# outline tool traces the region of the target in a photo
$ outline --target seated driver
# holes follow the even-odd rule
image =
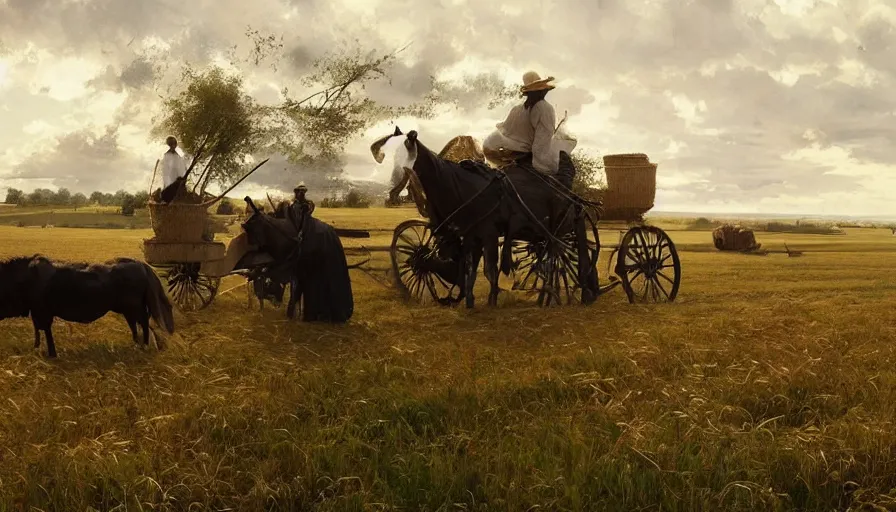
[[[545,99],[548,92],[556,87],[550,84],[555,78],[551,77],[543,79],[533,70],[523,74],[523,84],[520,89],[521,95],[526,98],[524,102],[513,107],[504,122],[497,124],[494,132],[487,137],[483,144],[486,157],[501,167],[526,154],[532,154],[532,167],[541,173],[553,175],[570,188],[572,179],[567,168],[560,176],[556,175],[561,170],[560,153],[565,152],[568,156],[576,146],[576,140],[557,137],[556,114],[553,106]]]

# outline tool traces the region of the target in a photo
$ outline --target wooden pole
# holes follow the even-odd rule
[[[215,198],[203,204],[203,206],[207,207],[218,202],[241,183],[269,160],[269,158],[261,162],[246,174],[230,187],[221,194]]]

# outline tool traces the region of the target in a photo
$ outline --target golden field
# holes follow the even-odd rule
[[[56,324],[58,360],[33,351],[29,320],[0,321],[0,510],[848,510],[896,510],[896,239],[885,229],[849,229],[837,236],[756,233],[764,248],[802,250],[803,257],[727,255],[713,250],[709,231],[685,231],[682,223],[661,223],[679,247],[684,275],[676,303],[630,306],[620,288],[588,307],[537,308],[529,298],[502,294],[498,309],[487,308],[481,291],[474,310],[419,307],[402,303],[383,277],[352,270],[356,312],[350,324],[338,327],[286,321],[284,309],[249,307],[238,277],[224,280],[217,301],[204,311],[176,316],[178,331],[161,351],[134,347],[125,321],[112,314],[92,325]],[[152,235],[147,229],[22,228],[0,224],[0,258],[39,252],[57,259],[102,261],[117,256],[141,257],[141,240]],[[386,245],[397,222],[415,215],[411,209],[319,210],[315,214],[336,226],[375,229],[373,240],[344,240],[344,245]],[[618,230],[603,230],[604,244],[616,244]],[[388,255],[378,254],[372,266],[385,267]]]

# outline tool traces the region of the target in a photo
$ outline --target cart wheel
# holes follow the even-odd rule
[[[210,305],[216,296],[221,279],[207,276],[200,273],[200,263],[180,263],[168,267],[165,275],[168,285],[168,292],[177,306],[184,311],[196,311],[204,309]]]
[[[514,280],[513,289],[524,291],[531,294],[538,294],[538,302],[539,306],[561,305],[565,296],[567,304],[580,303],[582,299],[581,294],[582,288],[578,278],[578,241],[574,231],[558,237],[562,244],[543,242],[531,242],[516,240],[512,242],[512,251]],[[599,235],[595,222],[591,215],[586,213],[584,217],[587,248],[590,258],[589,267],[596,273]]]
[[[408,220],[398,225],[395,230],[391,247],[392,270],[398,287],[405,298],[411,298],[420,304],[438,304],[447,305],[459,302],[459,288],[456,282],[460,276],[459,241],[433,236],[428,222],[420,220]]]
[[[618,250],[615,271],[621,279],[630,303],[641,302],[671,302],[675,300],[679,289],[681,274],[681,267],[678,254],[673,242],[663,230],[654,226],[641,226],[632,228],[625,234]]]

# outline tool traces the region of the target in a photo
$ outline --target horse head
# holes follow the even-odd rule
[[[41,266],[48,261],[38,255],[33,256],[14,258],[0,263],[0,320],[8,318],[29,317],[30,309],[28,298],[31,287],[36,286],[35,279],[40,277],[40,273],[33,273],[33,266]]]
[[[405,135],[405,139],[401,145],[396,149],[395,158],[395,167],[411,170],[413,169],[418,155],[419,149],[418,135],[416,131],[412,130]],[[397,125],[393,133],[376,140],[370,147],[373,156],[377,163],[382,163],[386,155],[382,151],[383,146],[393,137],[404,135]]]
[[[252,214],[241,226],[251,244],[275,257],[282,254],[291,252],[297,242],[298,233],[288,219],[282,219],[263,213],[247,195],[244,199],[253,212]]]

